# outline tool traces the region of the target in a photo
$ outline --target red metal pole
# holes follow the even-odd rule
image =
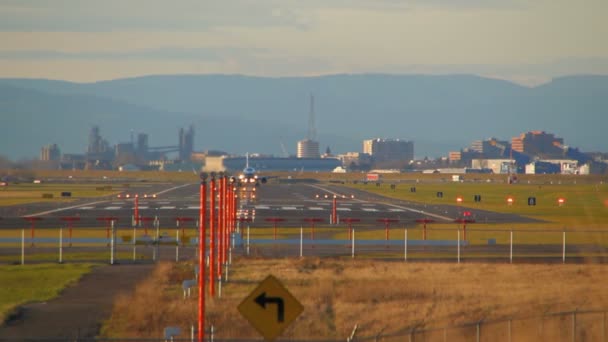
[[[226,195],[227,191],[226,186],[227,188],[227,177],[225,176],[221,179],[222,185],[221,192],[220,196],[222,200],[221,214],[222,226],[222,264],[226,263],[227,248],[228,248],[226,236],[227,236],[227,197]],[[221,277],[221,271],[219,275]]]
[[[205,242],[206,240],[205,223],[206,187],[206,182],[202,180],[200,187],[200,195],[199,199],[200,203],[199,214],[199,256],[198,265],[199,269],[198,288],[199,297],[198,300],[198,341],[203,342],[204,338],[205,310],[205,293],[204,289],[205,275]]]
[[[210,218],[209,216],[210,232],[209,262],[209,272],[210,276],[209,280],[209,294],[212,298],[215,294],[215,283],[214,279],[215,275],[215,263],[217,262],[215,256],[215,235],[216,231],[215,226],[215,198],[216,192],[215,187],[216,185],[215,178],[212,177],[210,183]]]
[[[223,175],[218,180],[218,201],[217,224],[218,245],[217,258],[217,274],[218,278],[221,277],[222,270],[223,256],[223,245],[224,241],[223,232],[223,198],[222,193],[223,195]]]
[[[139,226],[139,207],[138,209],[139,204],[138,200],[139,196],[136,194],[135,196],[134,207],[135,225],[138,226]]]
[[[389,239],[389,221],[385,221],[385,240],[388,241]]]
[[[35,226],[34,222],[35,222],[34,220],[30,220],[31,226],[31,246],[35,245],[34,244],[34,234]]]
[[[277,236],[277,222],[276,220],[272,222],[274,222],[274,240],[276,240]]]
[[[337,224],[337,200],[335,196],[334,196],[333,200],[332,217],[332,224]]]
[[[423,240],[426,240],[427,238],[426,223],[427,222],[424,222],[423,227]]]

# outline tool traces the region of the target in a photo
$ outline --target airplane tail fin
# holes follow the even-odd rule
[[[249,168],[249,156],[247,151],[246,156],[246,168]]]

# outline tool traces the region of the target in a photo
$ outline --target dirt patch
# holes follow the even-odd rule
[[[6,323],[0,327],[0,339],[28,340],[43,339],[61,339],[92,338],[98,334],[102,321],[109,317],[114,299],[118,294],[131,292],[136,284],[149,275],[154,265],[105,265],[96,267],[77,283],[65,289],[60,296],[47,302],[30,304],[19,307]]]

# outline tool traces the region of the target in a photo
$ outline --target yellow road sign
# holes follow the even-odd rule
[[[260,283],[254,291],[239,304],[238,310],[266,340],[271,341],[281,334],[286,327],[302,313],[303,307],[293,295],[273,276],[270,275]]]

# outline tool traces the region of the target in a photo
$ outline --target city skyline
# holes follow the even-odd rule
[[[608,23],[603,19],[608,3],[600,0],[588,0],[580,2],[542,0],[480,1],[475,0],[429,1],[281,1],[269,0],[252,2],[243,0],[215,3],[186,0],[176,3],[136,0],[127,2],[115,0],[101,2],[68,0],[50,2],[9,0],[0,4],[0,38],[3,42],[0,52],[0,77],[46,78],[82,82],[87,82],[155,74],[242,74],[275,77],[286,76],[308,76],[341,73],[415,73],[438,74],[468,73],[509,80],[522,84],[534,85],[558,76],[574,74],[608,74],[608,46],[600,41],[608,32]]]

